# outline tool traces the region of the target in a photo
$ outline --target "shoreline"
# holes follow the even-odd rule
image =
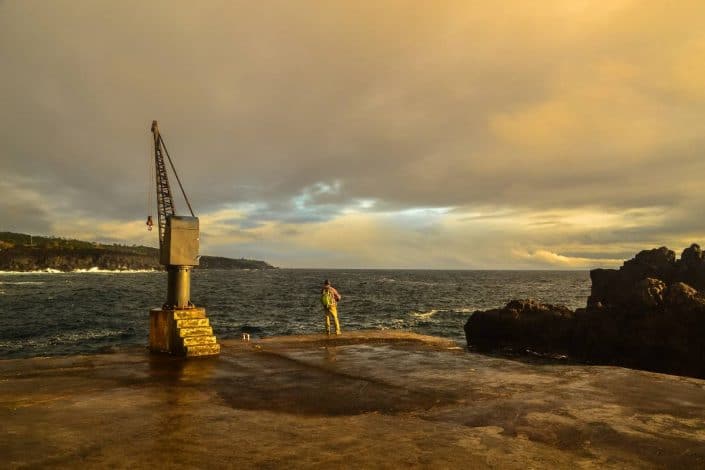
[[[0,434],[0,451],[9,467],[40,466],[71,468],[79,465],[141,468],[149,466],[192,467],[287,467],[296,468],[429,466],[487,468],[573,468],[577,465],[617,467],[697,467],[705,464],[705,381],[613,367],[566,364],[534,364],[467,352],[449,340],[398,331],[355,331],[331,340],[321,335],[280,336],[247,342],[223,339],[220,357],[190,360],[150,354],[137,346],[107,354],[0,360],[0,416],[7,432]]]
[[[0,275],[20,275],[43,274],[82,274],[86,273],[109,274],[121,274],[125,273],[129,274],[142,273],[153,273],[166,272],[154,269],[142,270],[110,270],[93,267],[95,268],[79,269],[69,271],[65,271],[49,268],[43,270],[27,271],[0,271]]]
[[[26,271],[0,271],[0,275],[19,275],[42,274],[90,274],[94,273],[101,274],[129,274],[152,273],[166,273],[165,269],[150,269],[138,270],[132,269],[116,270],[112,270],[95,267],[90,268],[81,268],[69,271],[64,271],[51,268],[47,268],[42,270]],[[197,267],[196,270],[201,271],[263,271],[278,270],[281,269],[277,267],[269,268],[211,268]]]
[[[279,344],[314,343],[342,345],[351,344],[361,341],[374,343],[377,337],[388,337],[402,334],[417,335],[422,337],[428,342],[447,343],[449,349],[467,351],[468,349],[464,341],[442,336],[428,335],[403,329],[364,329],[360,330],[346,330],[341,337],[328,337],[324,334],[319,332],[287,335],[275,335],[252,338],[250,344]],[[79,351],[47,355],[41,354],[11,357],[12,356],[0,356],[0,361],[16,361],[42,359],[83,358],[105,355],[141,353],[149,353],[148,345],[146,341],[125,343],[118,345],[106,345],[91,351]],[[223,336],[216,334],[219,343],[227,345],[239,345],[242,341],[239,335]],[[0,341],[0,345],[7,345],[10,340],[4,342]],[[44,342],[52,345],[51,338]],[[118,336],[122,333],[116,332],[113,336]]]

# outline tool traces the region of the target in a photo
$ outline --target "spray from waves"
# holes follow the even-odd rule
[[[63,274],[67,272],[59,270],[48,268],[43,270],[27,271],[0,271],[0,275],[11,275],[16,276],[14,275],[21,276],[27,275],[50,274]]]
[[[63,273],[62,271],[49,268],[45,270],[27,271],[0,271],[0,275],[19,275],[17,276],[30,275],[44,274],[53,273]]]
[[[152,269],[144,270],[111,270],[103,269],[96,267],[85,269],[76,269],[70,272],[77,273],[90,273],[113,274],[122,274],[145,273],[150,273],[163,272],[156,270]]]
[[[122,269],[114,270],[103,269],[98,267],[92,267],[85,269],[77,269],[70,271],[64,271],[48,268],[44,270],[28,271],[0,271],[0,275],[26,275],[49,274],[63,274],[80,273],[117,274],[153,273],[164,272],[162,271],[153,269],[137,270]]]
[[[429,311],[425,312],[418,312],[414,311],[410,312],[411,316],[418,319],[429,319],[439,314],[451,313],[452,314],[465,314],[470,313],[478,309],[475,308],[470,308],[462,307],[464,308],[442,309],[433,309]]]
[[[430,318],[439,312],[441,310],[433,309],[427,312],[411,312],[411,315],[416,318],[422,319],[426,319]]]
[[[43,281],[0,281],[0,285],[43,285],[46,283]]]

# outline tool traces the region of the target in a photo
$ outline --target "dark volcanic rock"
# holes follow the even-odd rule
[[[533,300],[512,301],[503,308],[474,312],[464,326],[468,345],[483,350],[508,347],[521,351],[526,349],[551,353],[566,353],[577,359],[620,364],[648,369],[705,377],[705,296],[699,289],[705,288],[705,256],[698,245],[693,244],[683,252],[680,260],[676,260],[675,253],[664,247],[641,252],[618,269],[596,269],[591,271],[592,289],[585,308],[573,312],[562,306],[545,305]]]
[[[642,251],[632,259],[625,262],[619,270],[605,269],[593,269],[590,274],[592,282],[591,294],[588,300],[588,307],[610,305],[632,306],[641,303],[642,298],[647,303],[652,302],[644,296],[644,290],[649,288],[639,284],[646,279],[660,280],[666,282],[673,280],[679,269],[675,259],[675,253],[665,247]]]
[[[675,252],[665,247],[661,247],[656,249],[640,251],[633,259],[626,261],[620,270],[626,279],[641,279],[647,277],[654,277],[666,280],[671,280],[676,267],[676,261]]]
[[[466,327],[466,334],[469,342],[482,349],[493,348],[499,345],[513,346],[523,348],[529,347],[549,351],[566,348],[570,337],[570,321],[574,313],[566,307],[543,304],[531,299],[525,300],[514,300],[508,303],[504,308],[475,312],[468,321],[468,325],[473,324],[472,328]]]
[[[676,279],[684,282],[700,290],[705,290],[705,255],[697,244],[692,244],[690,247],[685,249],[682,254],[678,266],[678,270],[676,275]]]

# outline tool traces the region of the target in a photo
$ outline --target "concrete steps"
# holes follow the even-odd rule
[[[206,335],[208,336],[213,335],[213,331],[210,326],[200,327],[190,327],[180,328],[179,329],[177,325],[179,336],[183,338],[195,336],[201,336]]]
[[[215,336],[211,335],[198,335],[196,336],[188,336],[182,338],[182,342],[183,346],[192,346],[199,345],[216,344],[217,342]]]
[[[216,355],[220,353],[220,345],[216,343],[216,344],[197,345],[189,346],[185,347],[187,357],[203,356],[207,356]]]
[[[198,318],[194,319],[190,319],[176,320],[177,327],[181,329],[185,328],[200,327],[206,327],[210,326],[208,318]]]
[[[195,308],[173,310],[173,319],[176,320],[203,319],[206,319],[205,308],[193,307]]]
[[[217,342],[216,338],[213,334],[212,328],[209,324],[209,320],[205,316],[205,309],[192,309],[200,311],[195,312],[188,318],[183,318],[175,320],[175,324],[178,336],[179,336],[181,349],[187,357],[206,356],[219,354],[220,350],[220,346]],[[184,317],[183,313],[179,316]]]
[[[216,355],[220,353],[220,347],[206,316],[205,309],[196,307],[189,309],[167,310],[155,309],[151,310],[150,329],[150,349],[156,352],[167,352],[171,354],[191,357]]]

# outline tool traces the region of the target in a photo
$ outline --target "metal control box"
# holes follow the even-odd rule
[[[199,265],[199,220],[197,217],[177,216],[172,216],[167,217],[164,241],[160,255],[160,261],[162,265],[191,266],[195,266]]]

